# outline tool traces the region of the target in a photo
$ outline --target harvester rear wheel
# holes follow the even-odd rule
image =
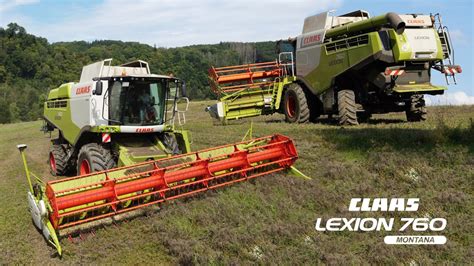
[[[49,159],[50,171],[53,176],[60,176],[66,174],[67,170],[67,155],[66,151],[62,145],[55,142],[53,142],[50,148],[49,155]]]
[[[407,121],[414,122],[425,121],[427,117],[427,113],[425,105],[425,103],[423,95],[417,94],[411,96],[410,101],[407,107],[406,113]]]
[[[339,124],[342,125],[358,125],[357,114],[357,106],[356,104],[354,91],[350,90],[342,90],[338,92],[338,104]]]
[[[115,167],[116,163],[114,159],[110,150],[96,143],[90,143],[81,147],[78,157],[77,164],[77,174],[82,175],[94,172],[110,169]]]
[[[285,120],[290,123],[304,123],[308,121],[310,116],[310,112],[304,91],[303,90],[300,85],[296,84],[291,84],[285,93],[284,102],[284,106]]]

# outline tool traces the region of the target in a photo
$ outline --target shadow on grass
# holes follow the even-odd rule
[[[407,121],[400,119],[371,119],[366,122],[361,122],[361,124],[369,124],[373,125],[386,124],[398,124],[407,123]],[[339,126],[338,121],[336,118],[331,118],[325,117],[327,118],[319,118],[313,123],[318,123],[328,125],[332,125]]]
[[[369,124],[373,125],[384,124],[396,124],[407,123],[407,121],[406,120],[398,119],[370,119],[370,120],[361,124]],[[339,126],[337,119],[333,118],[323,117],[315,120],[313,123],[317,123],[326,125],[330,125]],[[284,118],[280,119],[273,119],[265,120],[265,123],[286,123],[284,119]]]
[[[470,154],[474,153],[474,123],[466,128],[462,128],[458,127],[454,128],[448,127],[443,124],[438,125],[435,129],[384,128],[360,128],[354,127],[322,129],[318,131],[325,140],[335,144],[338,149],[343,150],[349,150],[365,152],[370,149],[380,147],[389,147],[398,151],[431,151],[437,146],[463,146],[468,147]]]
[[[272,119],[268,120],[263,121],[266,123],[286,123],[284,119]]]
[[[398,119],[371,119],[366,123],[369,124],[375,125],[380,124],[398,124],[407,123],[407,121],[406,120]]]

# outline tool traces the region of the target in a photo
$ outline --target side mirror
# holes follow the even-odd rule
[[[186,89],[186,85],[185,81],[182,81],[181,88],[181,97],[187,97]]]
[[[103,86],[102,80],[101,82],[100,80],[96,82],[95,90],[93,92],[94,95],[100,95],[102,94]]]

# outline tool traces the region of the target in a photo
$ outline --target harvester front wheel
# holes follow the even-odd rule
[[[358,125],[357,114],[357,106],[356,104],[354,91],[350,90],[342,90],[337,93],[338,99],[338,103],[337,101],[338,106],[339,122],[340,125]]]
[[[53,176],[60,176],[66,174],[67,170],[67,155],[66,151],[62,145],[57,143],[53,142],[50,148],[49,155],[49,159],[50,171]]]
[[[425,105],[425,103],[423,95],[416,94],[411,96],[410,101],[407,107],[406,113],[407,121],[414,122],[425,121],[427,117],[427,113]]]
[[[112,155],[110,150],[96,143],[90,143],[81,147],[78,157],[77,164],[77,174],[80,175],[88,174],[94,172],[101,171],[113,168],[117,165]]]
[[[285,120],[290,123],[304,123],[308,121],[310,117],[310,112],[306,97],[304,92],[301,86],[297,84],[291,84],[285,93],[284,102],[284,108]]]

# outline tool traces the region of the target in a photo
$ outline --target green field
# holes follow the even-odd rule
[[[253,118],[255,137],[277,133],[290,136],[295,140],[300,157],[295,165],[313,180],[307,180],[285,174],[261,177],[255,180],[191,198],[163,205],[160,211],[148,211],[146,215],[114,226],[99,226],[93,234],[87,233],[70,241],[66,238],[62,239],[64,254],[61,260],[53,255],[55,250],[46,244],[42,236],[35,228],[28,213],[26,197],[27,185],[16,143],[28,144],[28,158],[31,170],[46,179],[50,179],[47,162],[49,136],[39,131],[41,121],[0,125],[0,172],[0,264],[118,263],[137,264],[141,263],[166,264],[185,263],[249,264],[294,264],[311,263],[352,264],[370,263],[413,264],[468,263],[474,261],[473,245],[474,133],[474,106],[457,107],[428,107],[429,118],[425,123],[406,123],[404,114],[376,115],[370,123],[354,127],[340,127],[322,118],[321,123],[296,125],[284,123],[281,115]],[[316,218],[347,217],[445,217],[448,223],[444,234],[449,241],[444,246],[386,246],[382,237],[390,233],[331,232],[321,233],[314,229]],[[226,126],[215,125],[203,108],[210,102],[196,102],[191,104],[185,128],[192,130],[193,150],[239,141],[248,129],[250,120],[238,121]],[[420,197],[420,210],[414,213],[354,213],[346,210],[352,197]]]

